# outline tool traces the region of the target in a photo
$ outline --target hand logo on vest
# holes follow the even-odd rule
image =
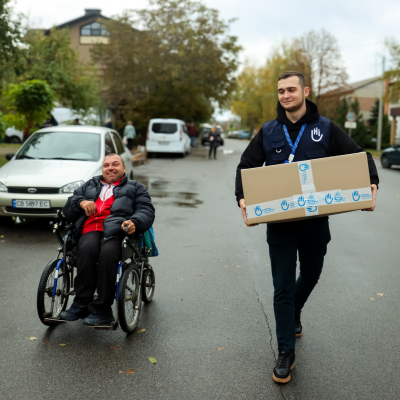
[[[260,206],[258,204],[257,206],[254,211],[256,212],[254,213],[258,216],[261,216],[262,214],[262,210]]]
[[[360,197],[360,196],[357,190],[353,192],[352,195],[354,201],[359,201]]]
[[[278,149],[276,149],[276,153],[281,153],[282,149],[281,148],[278,152]]]
[[[323,134],[321,135],[320,129],[316,127],[312,130],[311,131],[311,137],[313,141],[318,142],[322,139],[323,135]]]
[[[325,200],[326,204],[331,204],[333,201],[333,197],[331,196],[332,195],[328,193],[325,197]]]
[[[284,209],[284,211],[288,210],[289,206],[289,202],[288,204],[286,200],[283,200],[281,203],[281,207],[283,211]]]
[[[300,196],[298,199],[298,204],[301,208],[302,207],[305,205],[306,201],[303,196]]]

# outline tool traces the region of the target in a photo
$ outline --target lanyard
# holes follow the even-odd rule
[[[292,150],[288,160],[285,160],[284,164],[285,163],[290,163],[293,161],[295,152],[297,148],[299,142],[305,129],[307,124],[303,124],[301,129],[298,135],[294,145],[293,144],[290,138],[287,128],[285,124],[283,124],[283,128],[289,145],[291,149]]]

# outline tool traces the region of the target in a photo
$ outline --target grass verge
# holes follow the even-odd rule
[[[8,161],[5,157],[4,155],[0,155],[0,168],[8,162]]]
[[[366,149],[367,152],[372,153],[370,154],[374,157],[372,158],[380,158],[382,151],[379,151],[375,149]]]

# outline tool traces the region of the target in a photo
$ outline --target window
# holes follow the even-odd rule
[[[116,153],[116,151],[110,135],[111,134],[107,133],[105,135],[105,155],[109,154],[110,153]]]
[[[107,36],[109,35],[107,30],[105,26],[97,22],[92,23],[81,27],[81,36]]]
[[[117,148],[118,152],[119,155],[123,154],[125,151],[124,147],[119,137],[116,133],[112,132],[112,134],[115,144]]]
[[[152,128],[151,128],[154,133],[159,134],[173,134],[177,132],[178,128],[177,124],[175,123],[153,123]]]

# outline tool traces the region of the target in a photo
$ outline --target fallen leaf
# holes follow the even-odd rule
[[[221,263],[223,260],[220,260]]]
[[[204,275],[198,275],[202,277]]]
[[[217,350],[220,351],[226,349],[223,347],[218,347]]]
[[[157,360],[156,359],[152,357],[148,357],[148,359],[151,363],[156,364],[157,362]]]
[[[137,333],[142,333],[146,331],[146,329],[145,328],[137,330]]]
[[[384,297],[384,293],[377,293],[377,295],[382,297],[383,295]]]
[[[66,346],[70,343],[66,343],[64,344],[60,344],[60,346]]]
[[[239,265],[237,265],[235,266],[240,268],[242,266]]]
[[[181,279],[182,282],[184,279]]]
[[[118,347],[115,346],[110,346],[110,350],[114,350]]]
[[[43,344],[48,344],[50,342],[48,341],[44,341]]]
[[[127,372],[125,373],[130,374],[134,374],[134,370],[133,369],[129,369],[125,371]]]
[[[4,238],[4,235],[1,235],[0,238]]]
[[[370,297],[370,300],[375,300],[377,298],[373,297]]]
[[[229,266],[225,266],[225,268],[229,268]]]
[[[226,310],[229,308],[224,308]]]
[[[29,340],[32,341],[38,339],[35,337],[30,337]]]
[[[183,298],[180,299],[183,301]]]
[[[122,373],[124,371],[119,371],[119,373]]]

